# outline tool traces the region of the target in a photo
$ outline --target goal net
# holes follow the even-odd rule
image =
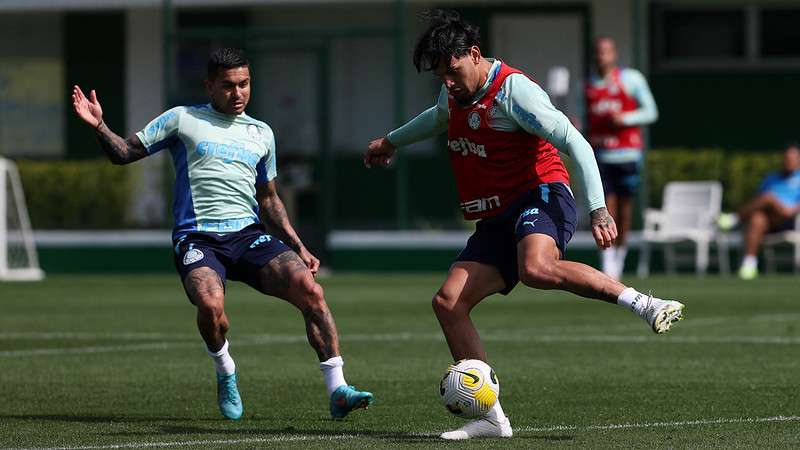
[[[40,269],[21,182],[16,166],[11,160],[0,158],[0,280],[20,280],[24,281],[39,280],[44,279],[44,273]]]

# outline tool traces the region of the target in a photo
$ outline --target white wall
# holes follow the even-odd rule
[[[125,76],[126,96],[126,136],[141,130],[148,122],[161,113],[164,103],[163,89],[162,16],[159,9],[136,9],[126,11],[126,72]],[[131,168],[136,177],[133,194],[134,204],[130,218],[136,223],[143,225],[162,223],[166,210],[163,192],[164,164],[168,163],[166,150],[135,163]]]

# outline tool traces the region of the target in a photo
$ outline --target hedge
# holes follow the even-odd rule
[[[723,210],[735,211],[756,193],[758,186],[765,175],[780,168],[783,154],[779,152],[752,152],[730,151],[719,149],[701,149],[674,148],[670,149],[655,149],[648,151],[646,158],[646,171],[648,195],[648,204],[653,207],[660,207],[664,185],[670,181],[718,180],[723,184]]]
[[[40,229],[87,229],[120,228],[135,226],[129,218],[132,210],[133,190],[138,172],[135,166],[116,167],[103,159],[75,161],[18,161],[33,227]],[[724,187],[723,210],[734,211],[752,196],[765,173],[779,169],[782,155],[778,152],[747,152],[712,149],[665,148],[647,151],[646,170],[649,206],[660,207],[663,187],[668,181],[697,180],[720,180]],[[436,183],[448,182],[446,178],[426,179],[426,192],[437,192]],[[347,180],[341,177],[337,190],[343,193]],[[171,179],[165,185],[171,187]],[[574,186],[577,192],[581,186]]]
[[[132,197],[132,171],[130,167],[115,166],[104,160],[62,161],[16,161],[25,193],[31,224],[34,229],[89,229],[122,228],[129,226],[127,218],[129,213]]]

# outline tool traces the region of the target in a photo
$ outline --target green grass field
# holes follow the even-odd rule
[[[339,275],[321,280],[339,327],[348,382],[375,392],[377,404],[338,423],[328,419],[328,406],[315,355],[305,341],[301,317],[291,306],[234,283],[229,286],[227,308],[232,327],[229,337],[239,373],[246,414],[240,422],[222,421],[216,407],[213,369],[194,327],[194,308],[185,300],[176,276],[53,276],[38,284],[0,284],[0,448],[248,448],[522,447],[558,446],[643,448],[730,447],[800,447],[800,281],[797,277],[764,277],[754,282],[708,277],[655,278],[631,283],[660,296],[682,299],[687,305],[687,318],[666,336],[655,336],[641,320],[622,308],[578,299],[568,294],[517,288],[511,296],[489,298],[473,314],[501,383],[501,399],[516,431],[513,440],[486,440],[455,444],[438,442],[436,434],[463,423],[444,409],[437,395],[438,380],[451,360],[429,302],[443,275]]]

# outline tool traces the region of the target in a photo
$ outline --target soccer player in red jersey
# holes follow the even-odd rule
[[[617,238],[612,246],[601,252],[602,270],[612,278],[619,279],[622,273],[627,252],[626,241],[632,224],[633,204],[640,182],[640,173],[643,160],[643,143],[641,126],[655,122],[658,116],[657,107],[644,76],[633,68],[618,68],[616,45],[610,37],[601,37],[595,40],[594,55],[597,73],[592,76],[586,86],[586,96],[589,130],[589,141],[595,150],[604,190],[606,203],[610,214],[619,225]]]
[[[587,193],[593,235],[599,248],[608,248],[617,236],[615,223],[605,207],[602,186],[592,148],[564,115],[553,107],[546,93],[526,75],[499,60],[485,58],[481,53],[478,29],[462,20],[457,13],[438,11],[431,15],[430,27],[420,36],[414,52],[414,64],[419,71],[433,71],[443,84],[437,104],[398,129],[370,143],[363,161],[367,167],[388,165],[398,146],[403,146],[447,131],[450,162],[454,172],[464,218],[477,219],[476,230],[450,269],[445,281],[433,298],[433,307],[454,359],[488,359],[476,329],[470,319],[470,311],[487,296],[497,293],[508,294],[519,281],[532,288],[565,290],[582,296],[622,305],[645,319],[656,333],[663,333],[682,316],[683,305],[679,302],[655,298],[628,287],[587,265],[564,260],[565,246],[575,232],[577,216],[568,174],[558,154],[559,149],[574,159]],[[498,401],[488,415],[442,435],[443,439],[466,439],[476,437],[510,437],[513,430]]]

